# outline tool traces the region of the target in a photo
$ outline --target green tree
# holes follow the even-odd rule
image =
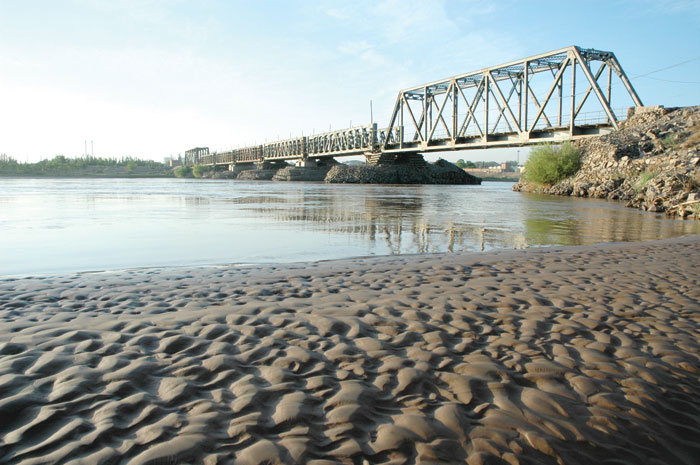
[[[466,161],[462,159],[458,159],[455,165],[462,169],[471,168],[475,168],[476,166],[473,162],[469,161]]]
[[[210,173],[210,168],[206,166],[197,164],[193,166],[192,170],[192,174],[197,178],[201,178],[206,176]]]
[[[187,177],[191,175],[192,171],[191,167],[185,165],[181,165],[181,166],[176,167],[173,172],[176,177],[182,178]]]

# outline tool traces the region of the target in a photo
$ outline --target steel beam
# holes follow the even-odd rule
[[[604,110],[608,116],[610,122],[615,129],[618,130],[618,123],[617,119],[609,105],[605,99],[596,80],[594,79],[586,61],[582,57],[580,52],[577,47],[573,47],[573,52],[575,56],[579,61],[580,66],[582,69],[584,74],[590,83]]]

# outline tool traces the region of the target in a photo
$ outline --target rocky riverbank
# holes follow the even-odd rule
[[[324,181],[325,178],[330,168],[329,166],[305,167],[290,166],[278,170],[272,178],[273,181],[301,181],[305,182]]]
[[[548,194],[614,199],[627,201],[627,206],[653,212],[665,212],[669,215],[700,219],[700,106],[679,108],[645,107],[632,109],[620,130],[603,136],[576,141],[574,145],[581,150],[582,166],[576,175],[549,187],[537,186],[521,181],[512,188],[517,191],[535,191]]]
[[[251,170],[246,170],[242,171],[235,176],[235,179],[242,180],[272,180],[276,173],[277,173],[278,169],[255,169]]]

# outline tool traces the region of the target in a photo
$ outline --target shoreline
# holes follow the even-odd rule
[[[141,273],[148,274],[159,273],[170,274],[176,271],[181,271],[186,274],[220,270],[231,271],[237,269],[253,270],[262,273],[269,269],[277,270],[287,267],[295,269],[324,264],[342,266],[347,263],[356,264],[361,261],[367,266],[371,261],[384,262],[391,262],[395,259],[410,259],[424,258],[438,260],[442,257],[455,257],[461,260],[469,260],[479,258],[486,258],[492,255],[500,257],[511,252],[520,253],[532,253],[552,251],[565,251],[569,249],[598,249],[612,246],[616,246],[652,244],[696,238],[700,239],[700,235],[688,235],[648,241],[613,241],[582,245],[537,245],[519,249],[511,248],[494,248],[481,251],[410,253],[383,255],[363,255],[313,260],[303,260],[276,262],[231,262],[170,265],[149,265],[132,267],[59,271],[43,273],[37,272],[9,274],[0,274],[0,284],[4,281],[19,281],[27,279],[52,279],[98,275],[136,274]]]
[[[0,462],[116,463],[291,463],[552,463],[582,464],[607,458],[632,463],[692,463],[700,452],[696,439],[700,431],[700,269],[700,235],[656,241],[455,254],[399,255],[271,265],[172,267],[0,279],[0,416],[13,419],[0,427]]]

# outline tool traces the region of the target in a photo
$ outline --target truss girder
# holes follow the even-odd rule
[[[199,157],[199,163],[207,165],[225,165],[239,163],[261,162],[271,160],[304,159],[308,157],[313,157],[361,155],[378,150],[377,127],[376,123],[371,125],[355,127],[316,135],[289,139],[236,149],[230,151],[214,153]]]
[[[520,146],[535,140],[540,143],[542,132],[568,128],[570,138],[577,136],[585,124],[576,121],[584,104],[592,102],[589,97],[594,94],[597,108],[605,114],[605,121],[597,125],[617,129],[619,121],[611,106],[613,73],[621,81],[635,105],[640,106],[641,102],[613,53],[573,46],[403,90],[399,92],[389,126],[380,132],[379,137],[382,151],[389,152],[438,150],[461,147],[466,140],[472,141],[481,137],[481,143],[501,142],[506,134],[511,143],[516,139]],[[598,81],[606,70],[608,71],[606,90]],[[577,93],[582,85],[587,87],[581,99],[577,101]],[[545,88],[534,87],[533,81],[542,86],[542,79],[550,79]],[[565,95],[564,83],[571,83],[571,95]]]

